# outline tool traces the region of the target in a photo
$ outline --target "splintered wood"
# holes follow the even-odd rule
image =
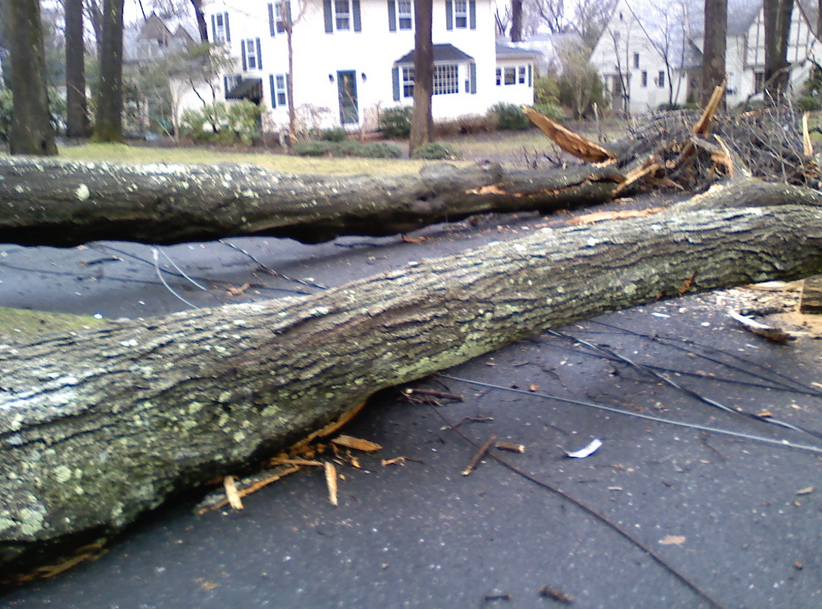
[[[610,151],[564,127],[551,119],[528,107],[524,107],[523,110],[527,117],[564,151],[585,161],[595,163],[616,162],[616,156]]]
[[[376,443],[347,435],[341,435],[331,440],[331,442],[336,445],[368,453],[380,450],[382,446]]]
[[[243,510],[243,505],[235,483],[235,477],[229,475],[224,478],[224,486],[227,499],[232,508],[236,510]]]
[[[324,464],[326,482],[328,490],[329,501],[332,506],[338,506],[338,494],[337,473],[335,465],[327,460]]]

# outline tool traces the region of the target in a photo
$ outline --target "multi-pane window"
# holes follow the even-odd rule
[[[459,28],[466,29],[468,26],[468,4],[467,0],[454,0],[454,24],[455,28]]]
[[[665,86],[665,72],[663,71],[659,71],[658,76],[658,87],[660,88],[664,88]]]
[[[638,53],[634,53],[633,57],[634,61],[634,68],[638,69],[640,66],[640,54]]]
[[[214,37],[214,42],[219,43],[230,41],[228,26],[228,13],[218,13],[212,16],[212,25]]]
[[[496,86],[500,86],[502,82],[502,69],[497,67],[496,72]]]
[[[433,95],[454,94],[459,93],[459,72],[457,64],[448,64],[446,65],[437,65],[434,70],[433,89]]]
[[[259,58],[257,54],[257,48],[255,39],[246,39],[245,45],[247,69],[254,70],[259,68]]]
[[[525,84],[526,80],[526,69],[524,66],[520,66],[519,68],[518,66],[518,80],[519,84]]]
[[[237,86],[242,82],[242,75],[229,75],[224,78],[224,94],[227,100],[227,95]]]
[[[412,0],[398,0],[397,4],[398,24],[400,30],[412,30]]]
[[[277,103],[279,106],[283,106],[287,105],[287,99],[286,80],[285,75],[278,75],[275,77],[276,85],[276,89]]]
[[[511,85],[516,84],[516,68],[512,67],[506,67],[504,71],[504,85]]]
[[[408,98],[413,98],[414,94],[414,67],[404,67],[402,70],[402,87],[403,97]]]
[[[286,3],[286,10],[285,14],[286,20],[283,19],[284,15],[282,2],[274,2],[274,12],[276,25],[276,29],[277,33],[281,33],[285,32],[285,25],[290,18],[290,6],[287,6],[291,3]]]
[[[336,30],[350,30],[350,9],[349,0],[334,0],[334,9]]]
[[[648,80],[648,75],[647,71],[642,71],[641,74],[641,86],[646,89]]]

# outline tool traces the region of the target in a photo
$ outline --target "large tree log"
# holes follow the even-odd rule
[[[498,348],[547,327],[676,294],[777,278],[789,279],[822,271],[822,197],[813,191],[748,181],[710,192],[681,210],[675,207],[655,215],[556,230],[544,229],[522,239],[489,245],[451,257],[410,264],[402,269],[355,282],[311,296],[195,311],[44,338],[29,344],[0,346],[0,498],[0,568],[25,561],[80,534],[118,530],[175,491],[195,486],[281,447],[328,422],[379,389],[407,382]],[[752,196],[769,204],[757,207],[723,208]]]
[[[29,245],[69,246],[102,239],[165,243],[212,239],[241,235],[269,235],[292,238],[313,244],[347,234],[380,236],[407,232],[436,222],[455,221],[477,213],[535,210],[544,212],[604,202],[612,198],[618,183],[624,180],[615,167],[581,167],[555,172],[509,171],[493,164],[464,168],[447,165],[433,165],[417,175],[333,177],[278,174],[254,166],[158,165],[133,166],[31,159],[0,158],[0,241]]]

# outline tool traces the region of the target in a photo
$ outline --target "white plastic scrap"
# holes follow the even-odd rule
[[[595,438],[586,446],[578,450],[570,452],[562,448],[568,458],[583,459],[595,453],[603,444],[602,440]]]

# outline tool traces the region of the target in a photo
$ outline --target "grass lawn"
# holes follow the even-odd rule
[[[331,175],[380,174],[417,173],[426,162],[420,161],[385,159],[300,157],[293,155],[267,153],[263,151],[227,152],[198,147],[172,147],[130,146],[126,144],[85,144],[78,146],[64,146],[59,149],[59,158],[82,161],[101,161],[132,164],[165,163],[244,163],[256,165],[274,171],[297,174],[327,174]]]

